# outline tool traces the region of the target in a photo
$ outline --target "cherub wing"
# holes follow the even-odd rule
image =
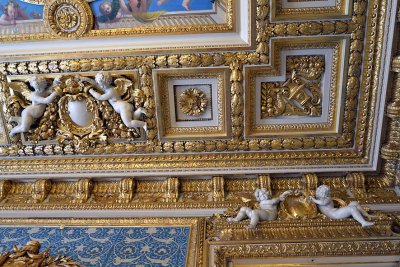
[[[114,83],[116,87],[115,88],[121,96],[121,98],[125,101],[130,101],[131,95],[131,89],[133,85],[132,81],[129,80],[125,78],[119,78],[115,80]]]
[[[32,92],[24,82],[10,82],[9,85],[10,88],[13,89],[14,92],[17,92],[21,94],[25,97],[25,99],[30,101],[32,100],[31,98]]]

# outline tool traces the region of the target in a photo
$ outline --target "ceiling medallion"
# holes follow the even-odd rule
[[[93,22],[94,24],[93,15],[91,9],[88,3],[84,1],[80,0],[54,0],[45,3],[44,8],[44,20],[46,28],[53,34],[65,38],[78,38],[93,28]]]
[[[199,116],[204,113],[208,103],[208,99],[207,98],[203,91],[200,90],[195,88],[190,88],[180,94],[179,101],[179,103],[181,111],[187,115],[192,116]]]

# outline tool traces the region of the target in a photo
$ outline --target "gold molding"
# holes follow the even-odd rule
[[[199,25],[193,24],[182,26],[167,26],[169,27],[159,26],[155,27],[149,26],[144,26],[128,28],[106,29],[93,29],[93,23],[88,23],[87,26],[88,31],[84,31],[76,35],[76,37],[91,39],[95,39],[107,37],[118,37],[150,35],[175,34],[191,34],[209,32],[207,33],[228,32],[232,32],[236,30],[236,9],[234,0],[224,0],[226,3],[226,14],[224,23],[217,24]],[[0,41],[3,42],[28,41],[40,41],[57,39],[60,34],[59,30],[55,30],[53,35],[45,32],[40,33],[4,35],[0,36]],[[52,23],[55,22],[50,15],[48,20],[44,18],[43,22],[48,29],[53,29]],[[91,10],[89,8],[85,13],[90,22],[93,18]],[[36,4],[42,4],[41,0],[31,0]],[[66,3],[70,3],[77,0],[62,0]],[[75,36],[70,34],[63,34],[63,37],[70,37]],[[87,1],[81,3],[87,5]],[[206,15],[199,14],[200,17]]]
[[[54,226],[63,228],[67,227],[82,226],[95,226],[99,227],[103,226],[126,227],[140,227],[173,226],[185,226],[190,227],[190,232],[188,248],[187,262],[187,266],[199,267],[203,266],[203,251],[205,219],[201,218],[129,218],[109,219],[107,218],[97,219],[21,219],[12,219],[0,219],[0,225],[11,226]]]
[[[345,18],[349,18],[352,11],[351,0],[338,0],[335,6],[296,8],[282,8],[282,0],[277,0],[275,4],[271,6],[272,21],[276,21],[287,20],[291,21],[306,20],[319,19],[323,18],[330,19]],[[295,1],[298,2],[308,2],[306,1]]]

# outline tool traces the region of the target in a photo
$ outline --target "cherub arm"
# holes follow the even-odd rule
[[[99,94],[99,93],[92,89],[90,89],[89,92],[92,96],[98,100],[102,100],[105,101],[111,99],[113,97],[113,93],[112,90],[110,90],[103,94]]]
[[[34,93],[33,92],[31,97],[33,101],[40,104],[49,104],[54,101],[54,100],[58,95],[58,93],[56,92],[54,92],[49,95],[50,96],[44,97],[38,96]]]
[[[7,19],[7,15],[3,13],[0,17],[0,25],[5,26],[11,25],[15,25],[16,23],[16,21],[14,20],[9,20]]]
[[[129,14],[131,13],[131,11],[128,7],[125,2],[125,0],[119,0],[120,8],[124,13]]]
[[[316,199],[312,196],[310,196],[309,199],[313,201],[315,204],[320,205],[324,205],[322,206],[329,204],[330,202],[331,200],[332,202],[331,198],[317,199]]]

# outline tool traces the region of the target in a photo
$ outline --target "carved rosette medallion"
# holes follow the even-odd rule
[[[180,95],[179,100],[179,104],[181,111],[187,115],[192,116],[199,116],[204,113],[208,104],[208,100],[207,97],[204,92],[198,89],[194,88],[190,88],[185,91]]]
[[[94,21],[92,12],[90,7],[88,3],[84,1],[76,0],[53,0],[44,4],[44,21],[47,29],[53,34],[61,37],[68,38],[77,38],[83,35],[87,32],[93,28]]]

